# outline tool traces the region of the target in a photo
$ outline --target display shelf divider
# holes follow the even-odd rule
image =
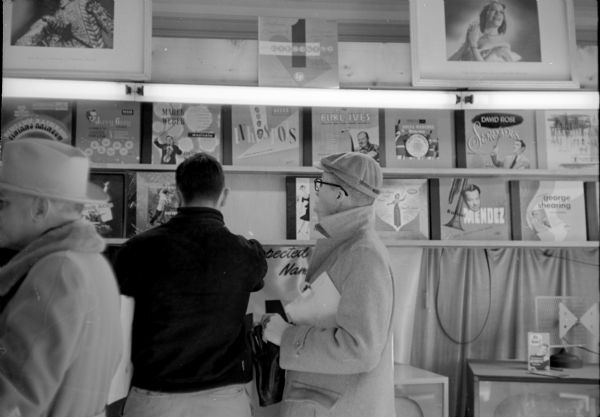
[[[461,177],[497,177],[509,180],[523,180],[527,179],[534,180],[568,180],[590,182],[599,182],[599,172],[597,168],[588,168],[573,170],[540,170],[536,169],[522,170],[488,169],[484,168],[437,168],[433,170],[429,168],[383,168],[384,178],[408,178],[420,179],[424,178]],[[318,169],[310,166],[239,166],[223,165],[224,172],[236,174],[259,174],[304,175],[317,176],[322,172]],[[92,163],[92,169],[131,170],[140,171],[175,171],[176,165],[144,164],[114,164]]]
[[[141,136],[140,145],[140,158],[141,164],[151,164],[152,160],[153,133],[152,129],[153,107],[153,103],[141,103],[141,128],[140,132]]]
[[[312,166],[313,163],[312,158],[312,111],[310,107],[303,107],[301,110],[301,122],[302,130],[301,134],[302,140],[302,165],[308,167]]]
[[[583,248],[597,248],[600,246],[599,242],[588,241],[584,242],[579,241],[567,242],[550,242],[528,241],[494,241],[486,240],[482,241],[446,240],[391,240],[387,239],[383,241],[386,247],[406,247],[413,248],[418,247],[427,248],[436,247],[479,248]],[[256,239],[264,246],[315,246],[316,240],[266,239],[260,239],[255,236],[247,237]],[[108,245],[119,245],[126,242],[127,238],[109,238],[105,240]]]
[[[223,105],[221,108],[221,139],[223,155],[222,157],[223,165],[232,165],[233,158],[232,153],[232,107],[228,105]]]
[[[520,186],[518,181],[509,181],[509,194],[511,214],[511,237],[513,241],[522,241],[522,224],[521,211],[520,190]]]
[[[586,223],[587,237],[588,241],[597,241],[600,239],[598,214],[599,210],[598,203],[599,205],[599,197],[597,191],[597,184],[593,182],[584,182],[584,191],[586,211]]]

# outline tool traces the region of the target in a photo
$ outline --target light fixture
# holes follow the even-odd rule
[[[496,91],[492,92],[486,91],[468,92],[463,92],[464,98],[472,94],[472,101],[463,99],[463,109],[486,109],[490,110],[511,109],[566,110],[589,109],[598,109],[599,105],[599,91]]]
[[[2,96],[13,98],[38,98],[61,99],[117,100],[132,100],[131,94],[128,94],[128,89],[132,88],[128,84],[119,82],[92,81],[43,79],[10,78],[2,78]]]
[[[2,78],[2,97],[108,100],[135,100],[145,102],[171,102],[238,105],[259,105],[313,107],[396,108],[403,109],[487,109],[491,110],[512,109],[542,109],[546,110],[561,109],[567,110],[586,109],[599,109],[599,91],[464,91],[458,92],[450,90],[437,91],[408,89],[404,90],[380,89],[330,89],[207,85],[170,84],[44,79]]]

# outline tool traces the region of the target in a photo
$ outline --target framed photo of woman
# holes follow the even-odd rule
[[[151,51],[151,0],[5,0],[3,4],[3,76],[14,77],[32,77],[125,80],[149,80]]]
[[[411,53],[413,85],[424,87],[483,88],[525,88],[529,89],[560,88],[579,88],[579,83],[575,74],[576,54],[573,0],[410,0]]]

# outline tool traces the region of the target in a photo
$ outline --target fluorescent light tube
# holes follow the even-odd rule
[[[599,105],[599,96],[598,91],[558,91],[554,92],[546,91],[500,91],[496,92],[478,91],[471,92],[463,92],[464,97],[471,95],[473,96],[473,103],[463,103],[463,109],[526,109],[549,110],[556,109],[598,109]]]
[[[2,78],[2,96],[14,98],[40,98],[63,99],[115,100],[132,100],[134,96],[126,93],[128,84],[115,82],[93,81],[67,80],[40,79]]]
[[[158,102],[184,102],[214,104],[291,106],[322,107],[354,107],[377,108],[411,108],[456,109],[456,93],[447,91],[389,90],[329,89],[234,86],[188,85],[174,84],[143,84],[144,92],[142,97],[138,97],[141,101]]]

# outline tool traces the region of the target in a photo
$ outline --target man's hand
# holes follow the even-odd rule
[[[292,327],[278,314],[268,314],[263,317],[261,321],[263,328],[263,340],[268,341],[278,346],[281,344],[282,335],[287,328]]]

